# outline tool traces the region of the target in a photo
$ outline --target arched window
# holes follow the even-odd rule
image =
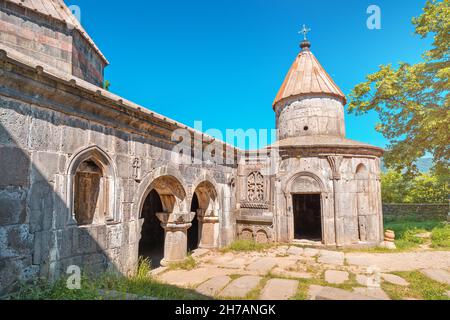
[[[105,222],[108,210],[108,186],[107,181],[101,168],[92,160],[86,160],[79,165],[74,178],[74,211],[75,219],[79,225],[99,224]]]
[[[70,164],[68,171],[68,205],[71,215],[71,223],[75,223],[81,225],[102,224],[108,222],[115,222],[120,219],[116,216],[115,193],[115,178],[114,169],[108,156],[100,149],[96,147],[90,147],[85,150],[75,155]]]
[[[253,202],[261,202],[265,200],[264,192],[265,192],[264,176],[259,172],[256,172],[256,171],[249,174],[247,181],[248,193],[247,192],[248,201]]]

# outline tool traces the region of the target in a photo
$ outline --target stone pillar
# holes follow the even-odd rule
[[[343,156],[328,156],[327,159],[330,165],[332,172],[333,188],[334,210],[335,236],[335,240],[337,248],[342,247],[343,243],[343,235],[345,234],[344,225],[344,220],[342,216],[341,208],[340,189],[341,177],[342,179],[341,170],[341,165],[343,161]]]
[[[195,213],[157,213],[157,218],[161,221],[161,225],[165,232],[164,257],[161,262],[161,266],[166,266],[171,263],[183,262],[187,256],[187,230],[191,227],[193,218],[195,217]]]
[[[201,235],[200,239],[199,248],[210,249],[217,248],[217,244],[216,237],[217,233],[216,230],[219,223],[219,219],[215,213],[210,211],[209,215],[198,215],[198,218],[201,225]]]

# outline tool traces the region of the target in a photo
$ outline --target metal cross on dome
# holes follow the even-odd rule
[[[304,36],[304,40],[307,41],[307,34],[312,30],[308,28],[307,28],[305,24],[304,23],[302,30],[298,32],[300,33],[298,34],[303,34]]]

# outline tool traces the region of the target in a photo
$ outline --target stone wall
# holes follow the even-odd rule
[[[103,71],[106,63],[103,59],[92,46],[80,33],[77,29],[69,28],[67,24],[60,21],[53,17],[44,15],[39,12],[11,3],[0,0],[0,43],[21,53],[29,57],[34,60],[39,61],[41,65],[45,65],[53,67],[68,74],[72,74],[97,86],[101,86],[103,82]]]
[[[4,56],[0,61],[0,187],[0,294],[12,289],[17,281],[36,278],[42,276],[53,280],[64,274],[68,266],[77,265],[97,273],[107,269],[125,274],[134,271],[138,260],[138,246],[141,235],[141,206],[153,182],[158,178],[164,197],[170,196],[171,186],[164,177],[170,177],[178,182],[184,195],[177,208],[184,212],[189,209],[196,187],[203,181],[211,182],[218,196],[217,220],[218,226],[211,237],[216,245],[226,245],[234,238],[234,222],[230,209],[229,179],[235,172],[233,165],[225,166],[210,164],[178,164],[174,161],[173,142],[170,133],[180,127],[172,121],[157,118],[152,113],[129,107],[84,88],[77,87],[45,73],[16,62]],[[86,155],[99,156],[99,161],[109,168],[108,175],[115,181],[108,190],[111,200],[111,220],[99,224],[83,226],[77,225],[73,218],[72,184],[73,170],[80,159]]]
[[[450,210],[449,204],[383,204],[383,212],[386,219],[403,218],[410,217],[416,219],[437,219],[445,221]]]
[[[277,127],[279,130],[279,139],[281,140],[290,137],[313,136],[334,136],[345,137],[345,130],[344,111],[342,103],[337,99],[327,97],[315,96],[311,96],[303,99],[293,98],[285,102],[277,104],[275,108],[277,116]]]

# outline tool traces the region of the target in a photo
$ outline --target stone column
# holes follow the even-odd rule
[[[191,227],[193,218],[195,217],[195,213],[157,213],[157,218],[161,221],[161,225],[165,232],[164,257],[161,262],[161,266],[166,266],[171,263],[183,262],[187,256],[187,230]]]
[[[204,215],[198,215],[198,218],[201,225],[201,234],[200,239],[199,248],[210,249],[217,247],[216,238],[216,234],[217,234],[216,230],[218,226],[219,222],[219,218],[217,216],[213,211],[208,214]]]
[[[341,165],[343,161],[343,156],[328,156],[327,159],[330,165],[332,172],[331,178],[333,182],[333,191],[334,209],[335,237],[335,241],[337,248],[342,247],[343,243],[343,235],[345,234],[344,225],[344,220],[342,216],[341,208],[341,204],[340,185],[342,176],[341,173]]]

